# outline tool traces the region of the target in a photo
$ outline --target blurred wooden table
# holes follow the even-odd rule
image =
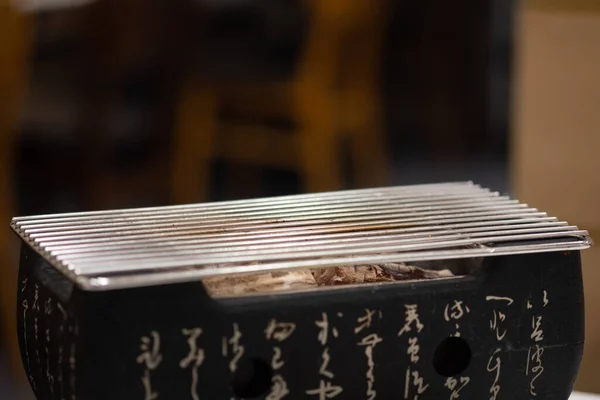
[[[587,393],[578,392],[574,392],[569,400],[600,400],[600,395]]]

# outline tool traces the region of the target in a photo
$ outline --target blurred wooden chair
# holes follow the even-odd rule
[[[386,183],[386,167],[378,92],[379,60],[384,25],[384,1],[310,0],[306,2],[310,13],[309,26],[303,49],[293,76],[286,82],[265,82],[225,84],[206,76],[197,76],[182,83],[174,133],[172,176],[172,202],[187,203],[207,200],[210,183],[210,162],[218,158],[242,163],[295,169],[302,179],[305,191],[312,192],[342,189],[343,177],[340,156],[340,140],[344,137],[349,139],[356,186],[374,186]],[[257,120],[267,114],[284,115],[295,124],[291,132],[279,128],[220,120],[219,116],[221,109]],[[342,56],[344,45],[351,42],[345,61]]]
[[[17,261],[18,252],[13,251],[9,245],[12,237],[8,225],[14,211],[13,204],[15,191],[12,172],[13,144],[19,118],[20,105],[25,92],[26,78],[28,71],[28,57],[30,46],[30,24],[29,17],[19,14],[9,4],[0,4],[0,325],[5,328],[2,335],[11,358],[16,379],[17,372],[22,370],[16,334],[16,315]]]

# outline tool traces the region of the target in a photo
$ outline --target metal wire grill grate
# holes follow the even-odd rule
[[[187,281],[226,274],[247,273],[303,267],[321,267],[384,262],[405,262],[580,249],[589,248],[591,241],[587,233],[516,201],[470,183],[436,184],[335,192],[179,206],[21,217],[13,219],[12,226],[16,233],[52,265],[85,289],[98,290]]]

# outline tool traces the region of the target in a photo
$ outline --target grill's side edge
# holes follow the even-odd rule
[[[73,283],[51,266],[38,254],[29,247],[27,243],[23,243],[20,260],[17,305],[17,332],[24,369],[32,389],[38,399],[77,399],[78,380],[80,375],[78,364],[82,353],[80,320],[75,299],[77,290]]]

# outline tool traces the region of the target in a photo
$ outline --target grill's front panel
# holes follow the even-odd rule
[[[199,282],[106,292],[85,292],[74,290],[67,320],[56,306],[59,299],[46,289],[31,285],[40,274],[33,262],[24,275],[30,282],[20,300],[39,305],[41,310],[21,308],[20,333],[25,351],[23,355],[39,399],[60,399],[63,394],[74,394],[76,399],[243,399],[327,399],[438,399],[442,398],[567,399],[576,375],[583,347],[583,313],[579,252],[531,255],[491,258],[475,276],[448,280],[388,284],[327,290],[319,293],[276,294],[224,299],[210,299]],[[66,339],[63,346],[44,346],[48,333],[51,341]],[[43,312],[48,301],[55,306],[51,316]]]
[[[592,245],[588,233],[521,203],[467,182],[338,192],[206,204],[14,218],[11,226],[23,241],[18,301],[19,335],[25,370],[38,399],[146,399],[412,399],[567,399],[576,376],[583,348],[583,299],[579,251]],[[282,280],[291,273],[303,274],[307,285],[248,295],[216,294],[214,282],[238,282],[249,290],[252,273]],[[367,266],[381,275],[386,283],[359,283],[333,279],[324,284],[316,278],[325,271],[349,271]]]

